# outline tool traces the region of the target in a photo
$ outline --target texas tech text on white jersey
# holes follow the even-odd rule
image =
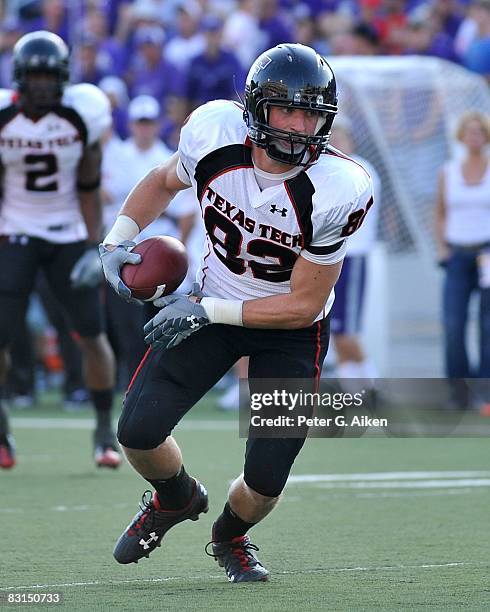
[[[23,234],[40,238],[56,243],[66,243],[85,239],[88,235],[79,207],[77,188],[77,170],[85,147],[98,141],[111,121],[110,103],[102,91],[90,84],[78,84],[66,88],[61,105],[34,122],[25,116],[15,103],[15,93],[8,90],[0,90],[0,160],[3,167],[3,194],[0,210],[0,235]]]
[[[177,170],[180,179],[193,187],[199,200],[206,230],[207,252],[203,257],[198,278],[204,294],[212,297],[235,298],[244,300],[289,293],[292,268],[299,255],[315,263],[332,264],[344,258],[346,238],[360,226],[373,201],[371,180],[366,171],[351,159],[333,152],[321,156],[317,163],[298,172],[294,177],[262,190],[257,183],[247,131],[240,106],[232,102],[222,100],[208,103],[194,111],[182,129]],[[326,317],[334,298],[333,291],[318,318]]]

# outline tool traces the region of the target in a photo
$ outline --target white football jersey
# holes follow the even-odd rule
[[[361,228],[350,237],[347,242],[347,255],[353,256],[362,255],[368,255],[373,246],[376,241],[377,233],[377,228],[379,208],[382,196],[381,191],[381,181],[379,175],[373,166],[367,160],[356,155],[352,155],[352,158],[364,167],[371,177],[373,188],[373,195],[376,201],[376,205],[371,211],[363,223]]]
[[[16,94],[9,90],[0,90],[0,160],[3,167],[3,194],[0,210],[0,235],[22,234],[40,238],[56,243],[66,243],[85,239],[87,235],[86,227],[80,211],[77,190],[77,180],[78,166],[85,147],[98,141],[111,122],[111,113],[109,99],[99,88],[90,84],[78,84],[66,88],[61,105],[57,108],[35,121],[25,116],[15,103]]]
[[[206,232],[207,246],[198,276],[203,292],[207,296],[246,300],[289,293],[291,272],[298,255],[318,264],[332,264],[344,259],[346,238],[359,228],[372,203],[372,186],[370,177],[360,164],[335,152],[325,154],[314,164],[278,184],[261,190],[257,181],[242,108],[233,102],[220,100],[205,104],[192,113],[181,132],[177,171],[180,179],[193,187],[200,203]],[[316,320],[326,317],[334,300],[333,291]]]

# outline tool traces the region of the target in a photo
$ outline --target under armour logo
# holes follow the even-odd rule
[[[149,549],[152,542],[155,541],[155,543],[158,539],[158,537],[155,532],[151,532],[150,534],[150,538],[148,540],[144,540],[143,537],[139,542],[139,544],[144,547],[142,548],[145,550]]]
[[[190,329],[194,329],[200,326],[196,316],[194,315],[190,315],[192,316],[188,316],[186,319],[190,324]]]
[[[282,217],[286,217],[287,215],[287,208],[284,208],[280,209],[274,204],[272,204],[270,210],[271,213],[276,213],[276,212],[280,213]]]

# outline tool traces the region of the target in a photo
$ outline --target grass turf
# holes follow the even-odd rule
[[[210,538],[211,523],[221,510],[229,481],[241,470],[244,443],[234,430],[181,430],[175,434],[184,451],[186,468],[205,483],[210,494],[210,512],[197,522],[187,522],[170,531],[162,547],[137,565],[119,566],[112,558],[113,544],[134,513],[145,484],[126,464],[117,472],[98,471],[92,464],[89,429],[38,429],[33,426],[15,429],[20,461],[15,470],[0,472],[0,514],[2,521],[0,564],[0,609],[8,592],[63,592],[61,608],[69,610],[229,610],[337,610],[488,609],[490,597],[488,583],[490,486],[406,487],[347,488],[330,483],[291,483],[275,513],[251,531],[252,539],[261,547],[259,557],[272,573],[270,583],[250,585],[229,585],[221,568],[202,551]],[[372,472],[488,470],[489,448],[488,439],[367,439],[309,440],[294,466],[293,475]],[[208,399],[188,417],[218,423],[233,421],[235,417],[216,412]],[[17,418],[54,416],[74,418],[59,412],[50,397],[39,409],[14,413]],[[76,418],[89,418],[90,411],[83,411]]]

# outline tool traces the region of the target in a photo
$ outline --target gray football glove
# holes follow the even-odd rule
[[[144,328],[145,342],[155,348],[162,347],[169,349],[175,347],[192,334],[210,323],[205,310],[201,305],[190,300],[188,296],[174,295],[155,300],[153,304],[161,309],[154,318],[147,323]]]
[[[140,303],[140,301],[132,297],[130,289],[124,283],[120,277],[120,270],[123,265],[127,263],[134,264],[139,264],[141,261],[141,255],[131,252],[130,249],[135,246],[135,242],[125,241],[112,250],[108,250],[103,244],[99,244],[99,250],[100,258],[104,275],[107,281],[120,297],[129,302],[136,302]]]
[[[89,247],[83,254],[74,265],[70,274],[70,280],[73,288],[80,289],[94,287],[100,284],[103,278],[102,267],[98,251],[96,247]]]

